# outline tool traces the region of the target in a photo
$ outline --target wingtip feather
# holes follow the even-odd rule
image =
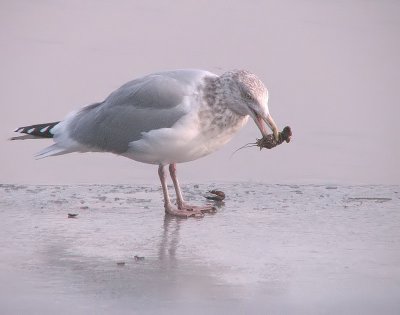
[[[60,155],[67,153],[68,153],[68,151],[56,144],[54,144],[50,146],[45,148],[34,155],[35,159],[40,159],[51,156]]]
[[[15,140],[19,140],[34,139],[42,139],[42,138],[32,135],[20,135],[22,136],[17,136],[9,138],[8,140],[12,141]]]

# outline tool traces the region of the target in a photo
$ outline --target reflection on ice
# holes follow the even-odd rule
[[[289,185],[269,185],[250,183],[217,185],[227,196],[217,213],[201,219],[181,219],[165,216],[162,209],[161,194],[158,186],[101,185],[81,186],[26,186],[0,185],[0,211],[1,217],[0,242],[2,257],[0,275],[4,280],[1,289],[0,305],[9,305],[9,310],[32,311],[42,312],[44,302],[50,314],[60,309],[70,310],[70,302],[79,300],[74,309],[74,313],[85,313],[100,306],[106,312],[160,313],[167,307],[173,314],[196,310],[200,312],[224,310],[232,313],[271,312],[288,312],[302,308],[306,312],[314,312],[321,309],[343,310],[349,307],[358,311],[380,310],[379,305],[385,305],[390,309],[399,308],[400,276],[398,271],[400,240],[399,186],[341,186]],[[213,186],[198,185],[184,187],[190,202],[203,203],[201,192],[205,193]],[[72,220],[67,218],[68,213],[79,214]]]

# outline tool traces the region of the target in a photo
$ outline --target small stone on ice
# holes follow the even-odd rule
[[[144,257],[135,255],[134,257],[135,261],[140,261],[144,260]]]

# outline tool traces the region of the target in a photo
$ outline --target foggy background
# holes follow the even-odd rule
[[[15,128],[31,124],[58,121],[71,111],[104,99],[107,95],[127,81],[152,72],[180,68],[200,68],[220,74],[227,70],[243,68],[254,72],[263,80],[270,92],[269,110],[280,128],[291,125],[294,134],[293,141],[271,150],[245,149],[229,157],[235,149],[261,136],[252,120],[224,149],[205,158],[178,166],[181,182],[211,181],[261,181],[271,183],[302,183],[391,184],[400,182],[400,147],[398,138],[400,110],[398,98],[400,78],[400,1],[319,1],[315,0],[259,1],[103,1],[0,1],[0,146],[0,183],[158,183],[157,166],[143,164],[109,154],[72,154],[35,161],[33,154],[51,144],[51,140],[7,141]]]

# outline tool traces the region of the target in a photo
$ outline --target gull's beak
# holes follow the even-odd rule
[[[272,117],[269,113],[267,114],[263,114],[265,113],[259,114],[254,112],[254,117],[252,117],[254,120],[257,126],[261,132],[263,137],[266,137],[268,134],[266,130],[264,122],[266,123],[273,133],[276,141],[280,140],[279,139],[279,131]]]
[[[271,115],[269,114],[263,118],[265,122],[271,130],[273,133],[276,141],[280,140],[279,139],[279,132],[278,128],[275,123]]]

